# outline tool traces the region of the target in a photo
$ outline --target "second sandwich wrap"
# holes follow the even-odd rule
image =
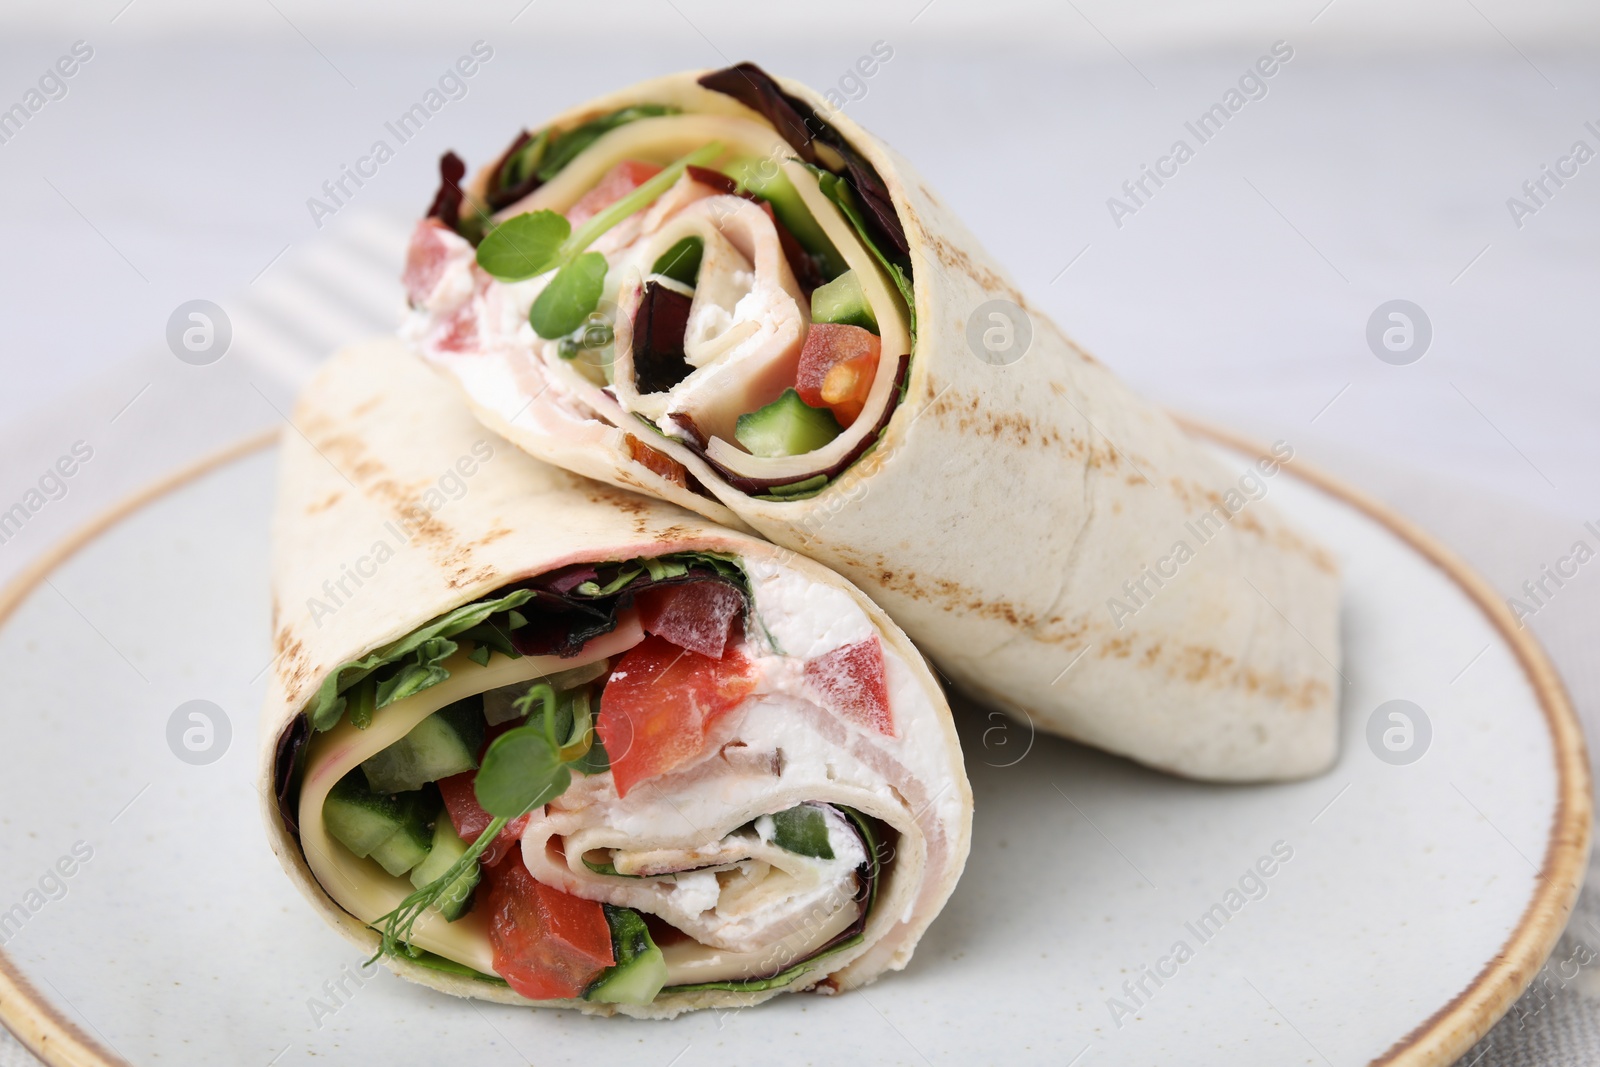
[[[405,332],[419,352],[457,377],[482,420],[534,455],[603,481],[649,492],[809,555],[855,580],[964,688],[1053,730],[1182,774],[1223,779],[1285,778],[1320,772],[1335,756],[1339,645],[1337,569],[1332,556],[1261,500],[1288,450],[1233,473],[1068,339],[1028,302],[906,161],[806,87],[743,66],[662,78],[609,95],[523,133],[466,187],[460,161],[447,156],[439,199],[413,236],[404,276],[414,312]]]

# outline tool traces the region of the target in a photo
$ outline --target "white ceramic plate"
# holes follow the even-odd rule
[[[62,546],[0,597],[0,669],[7,685],[0,815],[0,1018],[53,1063],[702,1064],[907,1063],[1449,1063],[1504,1011],[1549,952],[1575,896],[1589,845],[1589,788],[1580,732],[1546,659],[1477,579],[1404,523],[1314,474],[1275,479],[1271,497],[1341,554],[1346,568],[1343,751],[1336,769],[1310,782],[1232,788],[1181,781],[1029,731],[976,708],[958,708],[977,804],[974,852],[963,881],[906,971],[842,998],[786,997],[747,1011],[650,1023],[458,1002],[381,973],[361,976],[361,959],[299,899],[264,844],[252,776],[268,643],[268,539],[274,454],[261,441],[170,479]],[[190,700],[212,701],[232,730],[213,736],[214,763],[191,765],[169,745],[169,721]],[[1369,717],[1390,700],[1412,701],[1410,752],[1368,745]]]

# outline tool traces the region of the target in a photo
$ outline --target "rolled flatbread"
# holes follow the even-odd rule
[[[274,539],[274,663],[264,715],[262,781],[271,844],[297,886],[331,925],[405,977],[455,995],[661,1018],[699,1007],[750,1005],[789,990],[846,991],[903,965],[951,892],[968,854],[972,801],[950,715],[937,681],[907,637],[861,592],[820,565],[667,504],[585,480],[527,457],[477,424],[436,374],[391,339],[345,351],[322,368],[300,400],[282,450]]]
[[[1046,729],[1188,776],[1234,780],[1302,777],[1328,767],[1336,751],[1339,584],[1335,559],[1261,500],[1291,449],[1281,444],[1254,467],[1232,472],[1076,345],[1029,302],[904,159],[807,88],[746,65],[652,80],[581,106],[518,139],[465,189],[461,161],[448,155],[439,199],[413,236],[404,274],[413,311],[403,333],[415,349],[458,380],[480,420],[532,454],[587,476],[670,500],[726,524],[746,526],[851,578],[884,607],[959,686]]]

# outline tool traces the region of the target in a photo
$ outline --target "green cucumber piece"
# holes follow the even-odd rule
[[[774,825],[772,842],[779,847],[796,854],[830,861],[835,858],[829,839],[827,821],[820,808],[809,804],[803,804],[793,808],[778,812],[771,816]]]
[[[816,289],[811,296],[811,314],[813,323],[843,324],[861,327],[876,335],[880,332],[879,327],[858,277],[854,270],[848,270]]]
[[[424,861],[429,854],[432,840],[430,825],[438,809],[429,803],[421,791],[399,794],[398,798],[402,803],[401,821],[395,832],[369,853],[369,858],[377,862],[392,876],[400,877]]]
[[[431,848],[425,859],[412,870],[410,880],[415,888],[422,889],[441,877],[468,850],[468,845],[459,838],[448,815],[441,811],[436,818],[431,841]],[[476,865],[464,872],[447,888],[436,905],[446,921],[453,922],[465,915],[470,908],[474,890],[480,879],[480,867]]]
[[[808,453],[827,444],[839,435],[841,428],[830,410],[808,406],[792,388],[785,391],[777,400],[754,412],[738,416],[735,428],[735,439],[753,455],[763,457],[781,457]]]
[[[397,832],[405,821],[409,809],[405,797],[372,792],[360,771],[352,770],[330,790],[323,809],[324,824],[331,835],[358,857],[365,858]]]
[[[644,919],[636,910],[602,905],[610,926],[616,963],[602,972],[583,994],[586,1000],[605,1003],[650,1004],[667,981],[668,973],[663,954],[651,938]]]
[[[704,248],[703,240],[697,236],[688,236],[675,243],[655,261],[651,269],[652,274],[664,276],[692,289],[696,284]]]
[[[776,216],[806,251],[816,257],[825,277],[834,278],[848,270],[848,265],[809,210],[793,185],[776,161],[762,158],[750,157],[734,161],[727,169],[727,173],[738,183],[739,189],[753,194],[770,203]]]
[[[481,696],[475,695],[450,705],[425,719],[403,738],[363,762],[361,766],[370,788],[376,793],[399,793],[420,789],[423,785],[478,767],[478,754],[484,742],[485,728]]]

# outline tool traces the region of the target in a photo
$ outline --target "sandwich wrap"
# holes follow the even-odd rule
[[[523,133],[467,186],[461,160],[447,155],[438,198],[413,235],[404,275],[412,312],[402,332],[413,347],[458,380],[480,420],[531,454],[587,476],[670,500],[728,525],[741,525],[843,573],[872,595],[961,688],[1050,730],[1191,777],[1234,779],[1294,778],[1324,770],[1335,756],[1339,588],[1334,558],[1261,500],[1290,449],[1282,444],[1252,467],[1232,472],[1155,406],[1140,399],[1036,310],[904,158],[804,86],[742,66],[659,78],[593,101]]]
[[[298,888],[333,927],[407,978],[455,995],[663,1018],[694,1007],[750,1005],[787,990],[845,991],[903,965],[951,892],[968,854],[972,802],[950,716],[938,683],[908,638],[856,588],[817,564],[669,505],[585,480],[527,457],[474,422],[446,383],[393,339],[347,350],[324,365],[301,398],[283,442],[274,533],[274,662],[264,714],[261,776],[270,843]]]

